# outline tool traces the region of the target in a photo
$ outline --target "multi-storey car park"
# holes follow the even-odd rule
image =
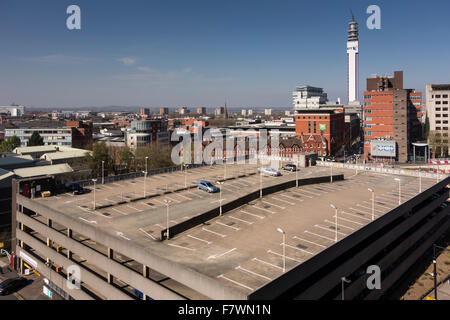
[[[260,177],[254,164],[208,166],[121,180],[106,179],[104,185],[100,179],[93,185],[85,186],[92,191],[82,195],[58,192],[50,177],[30,181],[20,180],[13,182],[13,246],[20,271],[31,268],[49,280],[50,286],[67,298],[84,299],[341,299],[342,276],[351,282],[345,284],[345,299],[375,299],[388,296],[409,269],[450,226],[447,185],[450,179],[444,176],[393,175],[361,170],[318,166],[301,169],[297,172],[284,172],[282,177]],[[381,290],[369,290],[366,286],[368,265],[378,265],[382,272]],[[200,180],[220,181],[221,193],[207,193],[197,189],[195,183]],[[31,182],[42,191],[51,190],[53,196],[32,199],[23,195]],[[71,289],[68,276],[79,278],[81,289]],[[73,266],[80,268],[81,274],[72,276]]]

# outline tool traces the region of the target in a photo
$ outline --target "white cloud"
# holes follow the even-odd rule
[[[131,66],[135,64],[136,63],[136,59],[129,57],[126,57],[118,59],[118,61],[122,62],[124,65]]]
[[[192,72],[192,68],[188,67],[186,68],[185,69],[184,67],[183,72],[188,73]]]
[[[136,68],[140,71],[148,73],[152,73],[156,70],[152,69],[154,68],[143,66]]]

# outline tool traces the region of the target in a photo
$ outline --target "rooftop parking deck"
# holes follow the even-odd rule
[[[285,233],[285,271],[289,270],[335,244],[336,236],[338,241],[372,222],[372,194],[367,188],[374,190],[374,219],[378,218],[420,193],[419,179],[415,177],[390,175],[333,168],[333,174],[344,174],[345,180],[286,189],[253,201],[179,234],[169,240],[161,241],[161,230],[166,228],[167,218],[166,200],[169,201],[169,227],[219,205],[219,193],[210,194],[195,188],[185,188],[194,185],[200,180],[208,180],[214,183],[218,180],[226,180],[221,186],[223,203],[229,202],[245,194],[259,189],[261,178],[255,165],[209,166],[147,177],[145,199],[116,204],[123,201],[144,197],[144,177],[104,184],[97,183],[95,192],[96,206],[111,205],[94,211],[94,194],[92,186],[90,193],[74,196],[68,193],[47,198],[40,198],[34,200],[63,214],[81,221],[133,245],[144,247],[153,253],[197,271],[247,295],[283,274],[283,236],[276,229],[281,228]],[[303,168],[297,172],[299,179],[330,175],[330,168],[322,167]],[[262,177],[263,187],[295,179],[297,173],[285,171],[281,177]],[[437,179],[421,178],[422,191],[435,184]],[[337,231],[335,209],[331,208],[332,203],[337,209]],[[399,182],[395,178],[400,179],[401,194],[399,198]]]

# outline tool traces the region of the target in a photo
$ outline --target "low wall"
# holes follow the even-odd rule
[[[208,211],[186,220],[169,228],[169,236],[172,237],[212,219],[220,215],[220,207],[216,207]],[[222,205],[222,212],[223,214],[259,198],[260,196],[260,190],[257,190]],[[289,188],[296,187],[296,179],[292,180],[275,185],[263,188],[262,191],[263,196],[270,194]],[[299,186],[330,182],[330,176],[323,176],[321,177],[316,177],[297,180]],[[339,181],[344,180],[344,175],[333,175],[333,181]],[[161,240],[167,239],[167,228],[162,230],[161,231]]]

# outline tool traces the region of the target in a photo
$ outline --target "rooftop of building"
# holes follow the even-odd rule
[[[68,164],[64,163],[62,164],[51,165],[43,166],[38,166],[26,168],[16,169],[14,170],[14,174],[20,177],[24,178],[37,176],[48,175],[52,175],[63,174],[73,172],[73,170]]]

